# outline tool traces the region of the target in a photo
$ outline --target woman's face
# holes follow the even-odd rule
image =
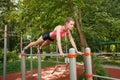
[[[73,21],[68,21],[70,22],[66,22],[66,27],[70,30],[72,30],[74,26],[75,22]]]

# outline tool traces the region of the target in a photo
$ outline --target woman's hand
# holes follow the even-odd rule
[[[82,55],[84,53],[77,51],[76,53],[80,55]]]
[[[60,56],[63,57],[66,55],[64,53],[60,53]]]

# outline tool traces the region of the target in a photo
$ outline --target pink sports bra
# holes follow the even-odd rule
[[[61,27],[60,33],[60,37],[63,38],[67,37],[65,36],[68,35],[68,30],[69,32],[68,28],[66,31],[64,27]],[[53,31],[53,36],[55,36],[56,38],[57,32],[58,31]]]

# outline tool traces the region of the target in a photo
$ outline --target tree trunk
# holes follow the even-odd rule
[[[82,25],[81,14],[81,9],[79,7],[78,12],[75,12],[74,7],[71,0],[68,0],[69,6],[70,4],[71,11],[75,13],[75,17],[73,18],[75,18],[76,26],[78,33],[78,35],[80,39],[80,43],[82,52],[84,52],[85,48],[89,46],[88,45],[84,36],[83,31],[82,33],[82,28],[81,23]],[[79,14],[76,14],[77,13]]]
[[[82,52],[84,52],[85,48],[89,46],[88,45],[84,36],[84,32],[83,34],[81,26],[80,24],[82,23],[79,23],[77,16],[75,19],[76,23],[76,27],[78,32],[78,35],[80,39],[80,43]]]
[[[79,12],[75,12],[74,7],[71,1],[72,0],[68,0],[71,10],[71,11],[75,13],[75,18],[76,26],[78,33],[78,35],[80,39],[80,43],[82,52],[85,52],[85,48],[89,46],[88,45],[86,39],[82,30],[82,24],[81,26],[82,22],[81,13],[81,9],[79,8],[76,10]],[[92,61],[92,69],[94,74],[96,74],[96,69],[95,68],[93,58]],[[85,58],[83,56],[83,60],[85,63]],[[94,78],[94,80],[97,80],[97,78]],[[86,63],[83,64],[86,65]]]

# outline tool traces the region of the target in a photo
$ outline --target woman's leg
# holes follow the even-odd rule
[[[50,44],[51,44],[52,41],[48,40],[47,40],[46,41],[45,40],[41,46],[40,45],[40,49],[41,49],[46,46]]]
[[[43,40],[42,35],[39,39],[38,37],[38,40],[30,43],[23,49],[28,49],[30,47],[35,46],[45,41]]]

